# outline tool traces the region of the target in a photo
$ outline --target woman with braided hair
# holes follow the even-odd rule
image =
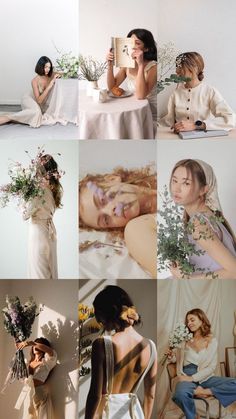
[[[170,127],[177,133],[182,131],[222,129],[229,130],[235,127],[235,116],[233,111],[218,91],[213,87],[203,82],[204,76],[204,61],[201,55],[196,52],[186,52],[179,55],[176,59],[176,74],[185,77],[189,80],[184,83],[180,83],[169,98],[167,115],[160,120],[161,125],[165,125]]]
[[[94,307],[96,320],[104,327],[104,335],[95,340],[92,347],[92,372],[91,383],[86,405],[85,419],[109,418],[109,419],[121,417],[124,419],[151,419],[155,395],[157,362],[156,348],[153,342],[137,333],[134,327],[140,323],[140,317],[129,295],[120,287],[111,285],[106,287],[96,296],[93,303]],[[144,399],[142,408],[136,393],[143,380],[144,380]]]

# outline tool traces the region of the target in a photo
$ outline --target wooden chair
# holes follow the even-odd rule
[[[202,401],[205,409],[205,415],[206,419],[210,419],[210,403],[212,400],[216,400],[214,396],[210,396],[206,398],[203,398],[194,396],[194,399]],[[172,385],[173,378],[175,378],[177,374],[176,373],[176,364],[174,363],[168,363],[167,365],[167,369],[169,381],[169,386],[171,394],[173,392]],[[221,405],[219,401],[218,402],[218,416],[216,416],[220,419],[221,417]],[[182,418],[186,415],[182,414],[181,417]]]

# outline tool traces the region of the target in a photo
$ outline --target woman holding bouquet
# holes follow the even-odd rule
[[[132,57],[135,61],[135,68],[120,68],[117,74],[114,76],[113,69],[114,54],[111,49],[107,55],[108,66],[107,81],[108,89],[111,90],[115,87],[119,87],[125,79],[127,81],[128,89],[136,95],[137,99],[143,99],[148,98],[152,112],[154,122],[157,122],[157,47],[153,36],[151,32],[145,29],[138,28],[130,31],[127,36],[129,38],[134,38],[135,46],[133,49]]]
[[[196,251],[194,254],[189,255],[189,262],[194,268],[195,273],[189,277],[202,279],[206,278],[210,275],[225,279],[235,279],[236,275],[236,244],[233,232],[223,215],[218,195],[216,178],[214,173],[212,167],[202,160],[185,159],[178,162],[171,173],[170,186],[171,195],[175,203],[184,207],[184,221],[188,227],[191,226],[191,235],[189,232],[189,242],[193,244]],[[177,263],[173,263],[170,267],[171,272],[175,278],[183,278],[183,273]]]
[[[38,167],[38,175],[41,179],[42,194],[29,201],[23,208],[23,216],[24,220],[30,219],[29,230],[28,259],[28,279],[58,279],[57,264],[57,251],[56,230],[53,221],[53,216],[56,209],[61,207],[62,187],[60,181],[59,182],[60,176],[58,169],[58,165],[51,155],[45,155],[40,156],[40,163]]]
[[[94,341],[92,349],[92,372],[91,383],[86,405],[85,419],[92,419],[106,417],[113,418],[117,417],[128,418],[151,419],[155,394],[157,363],[156,349],[154,343],[150,340],[145,338],[135,331],[134,326],[140,323],[140,317],[136,310],[130,297],[123,289],[117,286],[108,286],[98,294],[94,301],[95,316],[97,321],[103,325],[105,334]],[[144,379],[144,401],[142,409],[136,394],[140,385]]]
[[[203,82],[204,76],[204,61],[201,55],[196,52],[186,52],[179,55],[176,59],[176,72],[178,76],[182,76],[190,79],[183,84],[179,84],[170,97],[168,104],[168,114],[161,119],[160,123],[171,127],[175,132],[212,129],[224,129],[229,130],[235,127],[235,116],[233,111],[220,94],[215,88]]]
[[[31,82],[32,88],[31,92],[23,96],[21,103],[22,110],[14,114],[0,116],[0,125],[5,124],[11,121],[29,125],[34,128],[40,127],[42,125],[53,125],[57,122],[61,122],[59,120],[55,120],[51,115],[47,114],[50,99],[50,95],[55,83],[56,79],[60,77],[60,74],[54,72],[51,60],[45,56],[41,56],[38,61],[35,68],[36,75]]]
[[[53,413],[52,404],[48,388],[46,383],[51,370],[56,366],[57,359],[57,355],[46,338],[41,337],[32,341],[28,341],[17,343],[16,346],[18,350],[22,350],[26,347],[31,347],[31,355],[28,367],[29,376],[26,380],[22,395],[26,393],[24,400],[24,410],[22,419],[53,419]],[[20,409],[22,397],[20,395],[15,407],[16,409]]]
[[[236,401],[236,379],[228,377],[218,377],[214,375],[215,370],[217,366],[217,340],[213,336],[211,332],[211,325],[205,313],[198,307],[187,312],[185,319],[185,323],[189,330],[193,335],[192,339],[182,344],[181,348],[177,348],[175,354],[169,350],[169,358],[172,362],[176,362],[176,367],[178,380],[172,399],[181,409],[184,413],[187,419],[196,419],[196,410],[194,400],[194,396],[204,398],[212,396],[219,400],[222,405],[226,407]]]
[[[111,173],[92,175],[89,174],[79,181],[79,213],[80,227],[113,232],[124,232],[125,243],[132,257],[145,269],[150,272],[153,278],[156,278],[156,222],[155,215],[157,207],[156,174],[152,171],[150,165],[141,169],[128,170],[123,168],[114,169]],[[142,240],[139,239],[141,234]]]

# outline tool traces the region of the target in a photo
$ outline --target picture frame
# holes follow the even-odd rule
[[[236,378],[236,347],[226,347],[225,350],[226,371],[226,376]]]
[[[220,372],[222,377],[226,377],[226,366],[225,362],[220,362]]]

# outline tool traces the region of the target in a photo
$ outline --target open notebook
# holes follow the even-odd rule
[[[226,136],[228,135],[228,131],[224,130],[209,130],[205,131],[199,130],[195,130],[191,131],[181,132],[178,134],[180,138],[185,140],[190,139],[194,139],[212,137]]]

